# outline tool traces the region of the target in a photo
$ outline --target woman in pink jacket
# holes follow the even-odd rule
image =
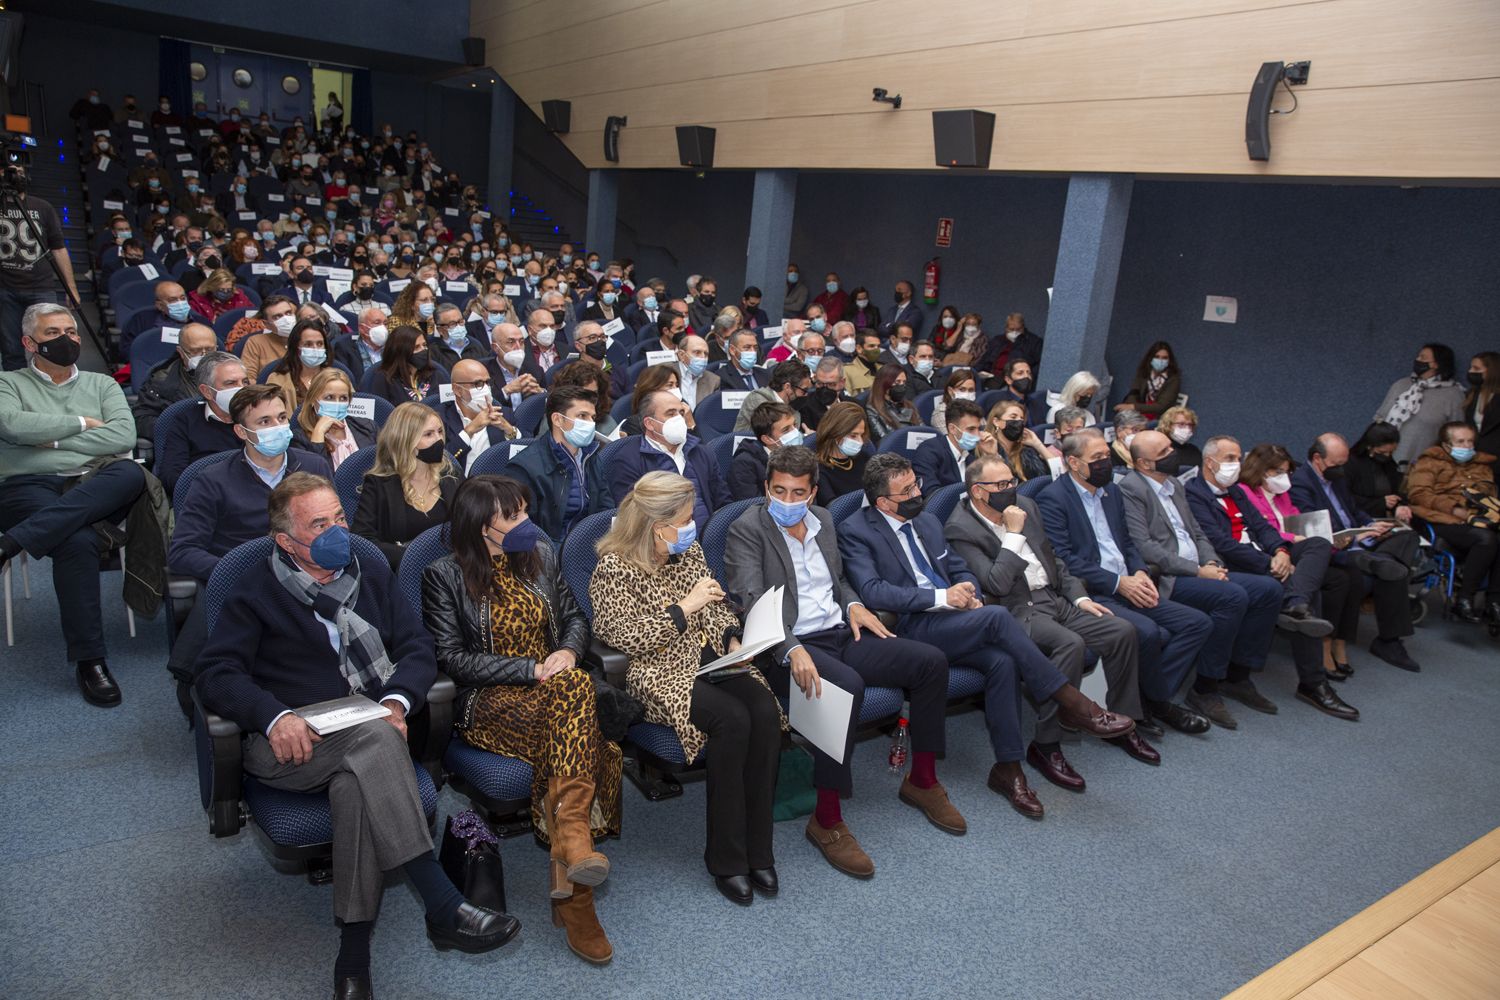
[[[1259,513],[1280,532],[1285,541],[1296,543],[1305,536],[1288,531],[1285,518],[1302,513],[1290,499],[1290,475],[1296,464],[1283,446],[1275,444],[1260,444],[1251,449],[1243,458],[1239,480],[1245,494]],[[1323,615],[1334,624],[1334,632],[1324,640],[1324,667],[1330,680],[1343,681],[1354,672],[1348,662],[1347,644],[1356,639],[1363,588],[1363,579],[1341,565],[1330,564],[1325,575],[1321,596]]]

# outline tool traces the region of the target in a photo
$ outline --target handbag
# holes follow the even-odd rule
[[[809,815],[813,812],[816,804],[816,794],[813,784],[813,760],[810,754],[802,748],[794,745],[781,752],[778,764],[778,772],[773,805],[773,821],[779,822]]]
[[[450,817],[445,826],[439,859],[444,872],[469,903],[500,912],[507,912],[503,868],[498,839],[479,815],[471,809]]]
[[[601,733],[606,741],[617,742],[624,740],[631,725],[644,719],[644,706],[623,689],[614,686],[595,674],[596,712]]]

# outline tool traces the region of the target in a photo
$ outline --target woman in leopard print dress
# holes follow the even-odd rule
[[[597,546],[600,558],[589,585],[598,637],[630,655],[627,682],[630,693],[645,705],[647,721],[672,727],[689,762],[707,748],[708,843],[704,858],[720,892],[739,904],[750,903],[752,883],[769,896],[777,891],[771,840],[773,799],[784,717],[763,676],[755,669],[713,683],[696,675],[700,666],[740,646],[741,624],[710,572],[695,534],[693,483],[676,473],[658,471],[645,474],[621,503],[614,525]]]

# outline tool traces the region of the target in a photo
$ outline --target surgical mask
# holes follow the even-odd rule
[[[654,294],[646,297],[642,305],[642,307],[647,310],[653,311],[658,308],[658,302]]]
[[[422,302],[418,304],[418,313],[424,319],[430,318],[433,314],[435,310],[435,304],[431,302]]]
[[[583,447],[592,442],[596,429],[595,422],[575,417],[572,427],[565,431],[563,436],[567,442],[575,447]]]
[[[946,329],[952,329],[956,327],[957,321],[955,317],[949,316],[944,316],[941,321],[941,325]]]
[[[467,345],[469,339],[466,333],[460,331],[451,334],[445,338],[447,345],[456,353],[461,353]]]
[[[803,358],[803,360],[810,373],[815,371],[817,365],[821,359],[819,356],[810,356]]]
[[[234,396],[240,391],[243,386],[236,386],[214,391],[214,403],[221,410],[227,414]]]
[[[838,351],[846,355],[850,355],[854,354],[856,347],[856,341],[852,338],[844,338],[837,342]]]
[[[825,331],[826,327],[826,320],[822,317],[817,317],[810,321],[808,325],[810,330],[816,333],[821,333]]]
[[[1158,373],[1164,372],[1168,368],[1169,360],[1162,358],[1152,358],[1150,363],[1152,370]]]
[[[1173,427],[1170,432],[1170,436],[1173,441],[1179,445],[1187,443],[1191,438],[1193,434],[1193,429],[1189,426],[1184,425]]]
[[[492,328],[505,321],[506,317],[506,313],[496,312],[490,312],[486,314],[486,322],[487,326]]]
[[[531,274],[529,273],[525,275],[527,284],[534,287],[538,285],[540,281],[540,274]]]
[[[796,284],[799,279],[799,273],[795,271],[790,271],[787,275],[787,280],[788,284]]]
[[[1288,492],[1291,484],[1289,475],[1285,473],[1275,475],[1266,477],[1264,483],[1266,490],[1274,495],[1279,495]]]
[[[963,400],[974,401],[976,397],[975,393],[972,391],[956,391],[952,394],[952,398],[956,400]]]
[[[513,350],[505,352],[502,356],[502,360],[508,368],[515,369],[519,369],[526,357],[524,348],[518,348]]]
[[[1015,342],[1023,331],[1015,329],[1007,329],[1005,332],[1005,336],[1007,340],[1013,343]]]
[[[294,314],[286,314],[276,318],[273,322],[273,327],[278,336],[285,338],[289,336],[296,324],[296,319]]]
[[[846,437],[840,440],[839,445],[840,452],[845,456],[851,458],[857,456],[863,449],[863,442],[851,437]]]
[[[388,329],[384,324],[371,327],[367,333],[369,345],[378,350],[383,347],[387,341],[389,333]]]
[[[543,348],[550,348],[555,343],[556,333],[554,329],[550,328],[545,328],[535,332],[535,338],[538,345]]]
[[[769,497],[767,507],[768,513],[777,524],[785,529],[800,523],[805,519],[808,507],[808,502],[788,503],[777,498]]]
[[[971,337],[977,335],[979,332],[979,327],[972,325],[968,325],[964,327],[965,335]]]
[[[674,446],[680,446],[686,441],[688,430],[685,418],[681,415],[676,415],[663,422],[661,426],[660,435],[667,444]]]
[[[187,320],[191,311],[190,304],[185,300],[168,303],[168,314],[172,320],[179,322],[183,322]]]
[[[327,353],[325,349],[319,348],[299,348],[299,357],[302,364],[308,367],[321,367],[327,361]]]
[[[910,353],[911,343],[908,341],[893,341],[891,344],[891,353],[898,358],[904,358]]]
[[[1214,477],[1219,486],[1227,488],[1237,483],[1240,471],[1240,462],[1225,462],[1220,465]]]
[[[332,570],[342,569],[348,566],[351,559],[351,537],[347,528],[341,525],[332,525],[316,537],[308,546],[310,559],[322,569]]]
[[[758,358],[758,353],[755,351],[741,351],[738,356],[738,363],[740,368],[744,370],[748,370],[756,365]]]
[[[326,246],[329,241],[327,234],[320,234],[315,237],[315,243],[320,246]]]
[[[869,304],[868,298],[859,298],[855,303],[858,309],[862,310],[867,308]]]
[[[611,291],[602,293],[601,298],[604,304],[610,306],[614,305],[618,297],[618,293]]]
[[[1476,452],[1474,448],[1462,447],[1452,447],[1449,452],[1450,456],[1456,463],[1463,464],[1467,463],[1475,457]]]
[[[956,442],[960,450],[966,452],[973,451],[979,442],[980,438],[980,434],[969,432],[962,432]]]
[[[694,357],[687,362],[687,369],[690,375],[695,378],[701,377],[706,370],[708,362],[706,358]]]
[[[934,362],[930,359],[920,359],[914,362],[914,370],[920,375],[924,377],[930,375],[934,367]]]
[[[830,281],[826,283],[825,287],[828,293],[832,294],[837,292],[839,288],[839,283]]]
[[[349,410],[349,403],[325,400],[319,402],[317,406],[317,412],[320,417],[326,417],[339,422],[346,420]]]
[[[569,253],[563,253],[560,257],[561,264],[566,266],[572,263],[573,255]]]
[[[675,539],[668,543],[669,552],[674,555],[679,555],[687,551],[697,541],[697,532],[696,523],[691,521],[686,525],[675,529],[676,533]]]
[[[778,440],[780,445],[784,447],[799,446],[803,444],[804,436],[799,428],[793,427],[783,434]]]
[[[262,428],[253,432],[252,447],[265,457],[273,458],[283,455],[291,444],[292,434],[289,424],[282,424],[272,427]]]

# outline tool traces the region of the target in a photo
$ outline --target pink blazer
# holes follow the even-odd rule
[[[1284,540],[1289,542],[1293,540],[1294,534],[1284,529],[1283,521],[1285,517],[1300,514],[1300,510],[1292,503],[1289,492],[1270,497],[1260,488],[1245,487],[1243,491],[1260,514],[1269,522],[1277,527]]]

